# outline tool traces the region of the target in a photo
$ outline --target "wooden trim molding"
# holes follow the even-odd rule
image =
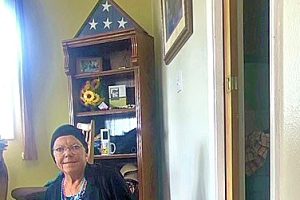
[[[280,148],[282,128],[282,115],[283,93],[281,88],[283,88],[282,71],[283,51],[282,53],[283,41],[282,25],[283,17],[283,0],[270,0],[270,199],[275,200],[280,200]]]
[[[213,89],[209,96],[213,99],[210,102],[214,104],[208,107],[212,108],[210,119],[213,123],[211,127],[214,133],[213,137],[214,151],[214,161],[215,185],[215,196],[214,196],[216,200],[225,200],[225,153],[224,155],[225,144],[224,140],[225,138],[224,131],[225,133],[224,118],[224,95],[223,84],[224,80],[223,78],[224,74],[223,67],[224,63],[223,62],[224,57],[223,44],[223,11],[222,0],[212,0],[207,5],[208,23],[208,41],[211,45],[208,46],[208,59],[209,65],[214,67],[209,68],[209,77],[210,85],[212,85]]]
[[[233,83],[238,79],[238,41],[237,34],[238,36],[237,17],[237,0],[225,0],[223,5],[224,13],[224,30],[224,79],[225,77],[224,84],[225,119],[225,170],[226,176],[226,200],[238,200],[240,192],[239,190],[240,182],[240,170],[239,165],[240,161],[239,150],[240,146],[239,141],[240,141],[239,128],[239,119],[240,111],[239,113],[238,91],[237,87],[235,87]]]

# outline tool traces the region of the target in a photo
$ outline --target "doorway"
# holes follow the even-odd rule
[[[225,126],[226,133],[225,137],[226,151],[226,199],[231,200],[270,200],[270,92],[269,33],[269,0],[251,0],[238,1],[236,0],[224,0],[224,58],[225,68],[224,72],[225,80]]]
[[[245,143],[245,200],[270,200],[270,93],[269,76],[270,72],[269,53],[269,0],[244,0],[243,7],[243,24],[244,68],[244,121]]]

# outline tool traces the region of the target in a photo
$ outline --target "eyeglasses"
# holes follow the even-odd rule
[[[73,145],[68,147],[64,146],[61,146],[53,149],[54,154],[59,155],[63,155],[67,150],[68,149],[69,149],[71,153],[76,154],[78,154],[80,151],[82,147],[82,145],[76,144]]]

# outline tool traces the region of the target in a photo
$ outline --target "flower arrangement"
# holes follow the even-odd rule
[[[6,150],[7,145],[7,141],[3,139],[0,139],[0,151],[2,151]]]
[[[84,106],[89,107],[95,107],[101,104],[104,100],[104,98],[100,96],[97,92],[100,86],[100,78],[98,78],[90,81],[86,81],[85,85],[82,88],[80,92],[80,96],[81,102]]]

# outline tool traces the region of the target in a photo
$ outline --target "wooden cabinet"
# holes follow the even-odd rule
[[[70,122],[74,124],[81,122],[90,122],[90,120],[95,120],[95,151],[94,160],[118,169],[119,170],[127,163],[137,166],[138,195],[138,199],[156,199],[155,195],[154,142],[155,129],[154,120],[154,63],[153,38],[146,33],[136,29],[132,29],[116,32],[96,35],[63,41],[63,47],[65,58],[65,72],[68,77],[69,95],[69,110]],[[116,144],[115,154],[103,155],[101,144],[103,138],[99,138],[103,129],[108,129],[110,133],[110,141]]]

